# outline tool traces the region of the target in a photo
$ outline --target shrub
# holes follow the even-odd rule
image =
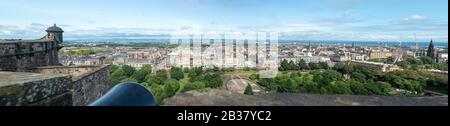
[[[196,90],[200,89],[204,89],[206,87],[204,82],[196,81],[197,82],[190,83],[186,85],[185,86],[183,90],[184,91]]]
[[[244,94],[249,95],[253,95],[254,93],[252,88],[251,85],[247,85],[244,91]]]

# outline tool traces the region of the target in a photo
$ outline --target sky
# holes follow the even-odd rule
[[[320,40],[360,40],[393,41],[413,41],[416,33],[418,41],[426,41],[433,40],[448,42],[448,0],[125,0],[0,0],[0,38],[35,38],[45,34],[44,30],[55,23],[65,30],[65,37],[110,36],[140,36],[167,35],[178,30],[188,29],[195,25],[200,25],[204,31],[227,32],[278,32],[281,39]]]

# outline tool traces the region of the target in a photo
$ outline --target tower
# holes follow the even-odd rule
[[[47,35],[45,35],[42,39],[49,41],[52,41],[52,47],[56,47],[57,48],[53,48],[51,52],[50,50],[48,53],[48,58],[51,64],[54,65],[61,65],[59,62],[58,53],[61,48],[63,48],[62,44],[63,42],[63,33],[64,31],[59,27],[55,24],[54,25],[48,28],[47,27],[46,33],[47,31]]]
[[[47,34],[48,35],[44,36],[44,39],[53,40],[55,40],[58,44],[62,44],[63,40],[63,33],[64,31],[59,27],[55,24],[54,25],[50,27],[46,30]]]
[[[417,40],[417,36],[415,32],[414,35],[414,40],[415,44],[414,51],[414,57],[415,59],[418,55],[419,56],[418,52],[420,48],[419,45],[418,41]]]
[[[431,40],[430,44],[429,44],[427,52],[427,56],[428,56],[434,59],[436,57],[434,45],[433,40]]]

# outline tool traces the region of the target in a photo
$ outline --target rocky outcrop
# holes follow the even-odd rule
[[[252,88],[253,92],[257,93],[262,92],[265,90],[260,86],[248,80],[244,79],[234,79],[229,81],[228,81],[225,86],[227,87],[225,88],[229,91],[236,93],[244,94],[246,88],[249,84]]]

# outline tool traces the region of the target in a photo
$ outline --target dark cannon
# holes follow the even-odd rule
[[[108,92],[103,96],[88,106],[156,106],[157,102],[153,94],[148,90],[144,87],[138,84],[134,83],[123,83],[115,86]]]

